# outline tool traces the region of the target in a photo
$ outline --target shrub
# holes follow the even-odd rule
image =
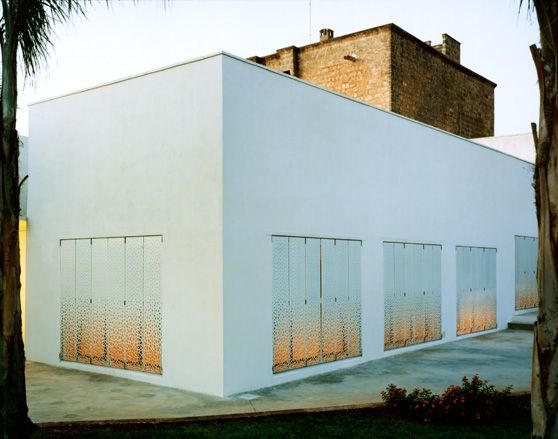
[[[407,413],[409,410],[410,399],[407,395],[407,390],[404,388],[399,388],[393,384],[390,384],[385,391],[381,391],[381,395],[382,399],[388,408],[392,411],[396,413],[403,414]]]
[[[402,415],[422,420],[426,422],[441,420],[464,422],[483,422],[494,417],[502,405],[503,401],[511,392],[511,385],[500,391],[496,390],[494,386],[474,375],[471,380],[464,376],[461,385],[451,385],[440,395],[433,394],[431,389],[416,388],[408,394],[406,389],[391,384],[380,394],[389,411]]]

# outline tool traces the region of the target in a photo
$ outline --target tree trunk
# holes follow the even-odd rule
[[[17,103],[17,41],[9,19],[6,20],[1,42],[2,56],[1,112],[2,114],[0,160],[0,343],[0,434],[2,438],[27,437],[30,431],[32,424],[28,417],[24,371],[25,363],[22,333],[20,294],[20,261],[18,227],[19,219],[18,157],[19,143],[15,126]]]
[[[537,280],[539,299],[539,310],[534,332],[531,407],[534,438],[558,438],[557,412],[558,408],[558,245],[558,96],[557,60],[558,38],[558,0],[534,0],[541,36],[541,48],[530,47],[537,70],[540,92],[540,111],[539,134],[536,143],[537,152],[534,177],[539,237]]]

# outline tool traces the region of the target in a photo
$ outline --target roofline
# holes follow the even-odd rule
[[[470,143],[474,145],[525,163],[534,167],[534,163],[510,154],[476,142],[472,140],[427,124],[400,114],[384,109],[329,89],[301,79],[297,77],[279,71],[266,66],[232,54],[227,52],[222,52],[222,55],[227,57],[250,65],[267,71],[274,74],[287,78],[291,80],[300,82],[306,85],[323,91],[370,108],[386,113],[394,117],[397,117],[422,126]]]
[[[393,23],[390,23],[389,26],[396,32],[400,35],[417,43],[426,50],[442,59],[465,73],[475,77],[478,79],[491,85],[495,88],[498,85],[494,82],[477,73],[462,65],[462,64],[451,59],[437,50],[432,46],[426,43]]]
[[[418,44],[424,49],[465,73],[478,79],[483,82],[487,83],[495,88],[497,85],[496,83],[475,72],[464,66],[460,63],[455,61],[438,51],[432,46],[426,43],[393,23],[390,23],[332,38],[325,41],[320,41],[299,47],[291,45],[283,48],[279,48],[276,52],[268,55],[250,57],[253,58],[266,58],[276,56],[280,50],[295,47],[301,50],[312,47],[322,45],[326,45],[332,42],[360,35],[386,30],[390,30],[396,32],[401,36],[410,40]]]
[[[185,61],[142,72],[137,74],[120,78],[88,87],[57,95],[47,98],[32,102],[27,106],[29,107],[51,101],[70,96],[97,89],[134,79],[168,70],[215,57],[226,54],[225,52],[219,51],[203,56],[198,57]]]
[[[224,51],[221,51],[204,56],[199,57],[183,62],[174,64],[139,74],[100,84],[96,86],[82,89],[61,95],[35,102],[28,106],[35,105],[82,93],[104,87],[171,69],[212,58],[219,56],[227,57],[232,59],[283,77],[293,81],[297,81],[305,85],[356,103],[390,115],[394,117],[400,118],[408,121],[453,137],[483,148],[525,163],[534,166],[533,163],[474,141],[429,125],[402,115],[377,107],[373,105],[342,94],[287,74],[281,72],[241,57]]]

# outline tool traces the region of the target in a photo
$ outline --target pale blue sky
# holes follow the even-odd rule
[[[497,83],[495,125],[496,135],[528,132],[532,121],[538,121],[538,90],[535,72],[528,47],[539,40],[536,16],[528,17],[525,9],[518,13],[520,0],[311,0],[311,22],[308,0],[176,0],[165,3],[155,0],[136,3],[125,1],[112,1],[108,9],[103,2],[90,7],[86,19],[76,17],[70,25],[58,26],[54,49],[48,66],[31,82],[27,81],[20,98],[19,128],[22,134],[28,134],[27,105],[32,102],[222,50],[244,57],[269,54],[282,47],[308,44],[317,40],[319,28],[331,27],[337,36],[393,22],[422,40],[432,40],[433,45],[441,42],[441,33],[447,33],[461,42],[461,60],[463,65]]]

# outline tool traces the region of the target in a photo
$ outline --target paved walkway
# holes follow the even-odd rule
[[[220,398],[147,384],[124,379],[29,362],[26,369],[29,408],[31,418],[35,423],[96,420],[117,420],[147,418],[170,418],[244,413],[292,409],[328,407],[379,402],[381,390],[391,383],[410,388],[427,387],[439,392],[451,384],[457,384],[462,376],[476,373],[498,387],[512,384],[515,391],[528,391],[530,386],[532,335],[530,331],[506,330],[368,362],[360,365],[277,386],[249,392],[257,398],[245,399],[246,395]]]

